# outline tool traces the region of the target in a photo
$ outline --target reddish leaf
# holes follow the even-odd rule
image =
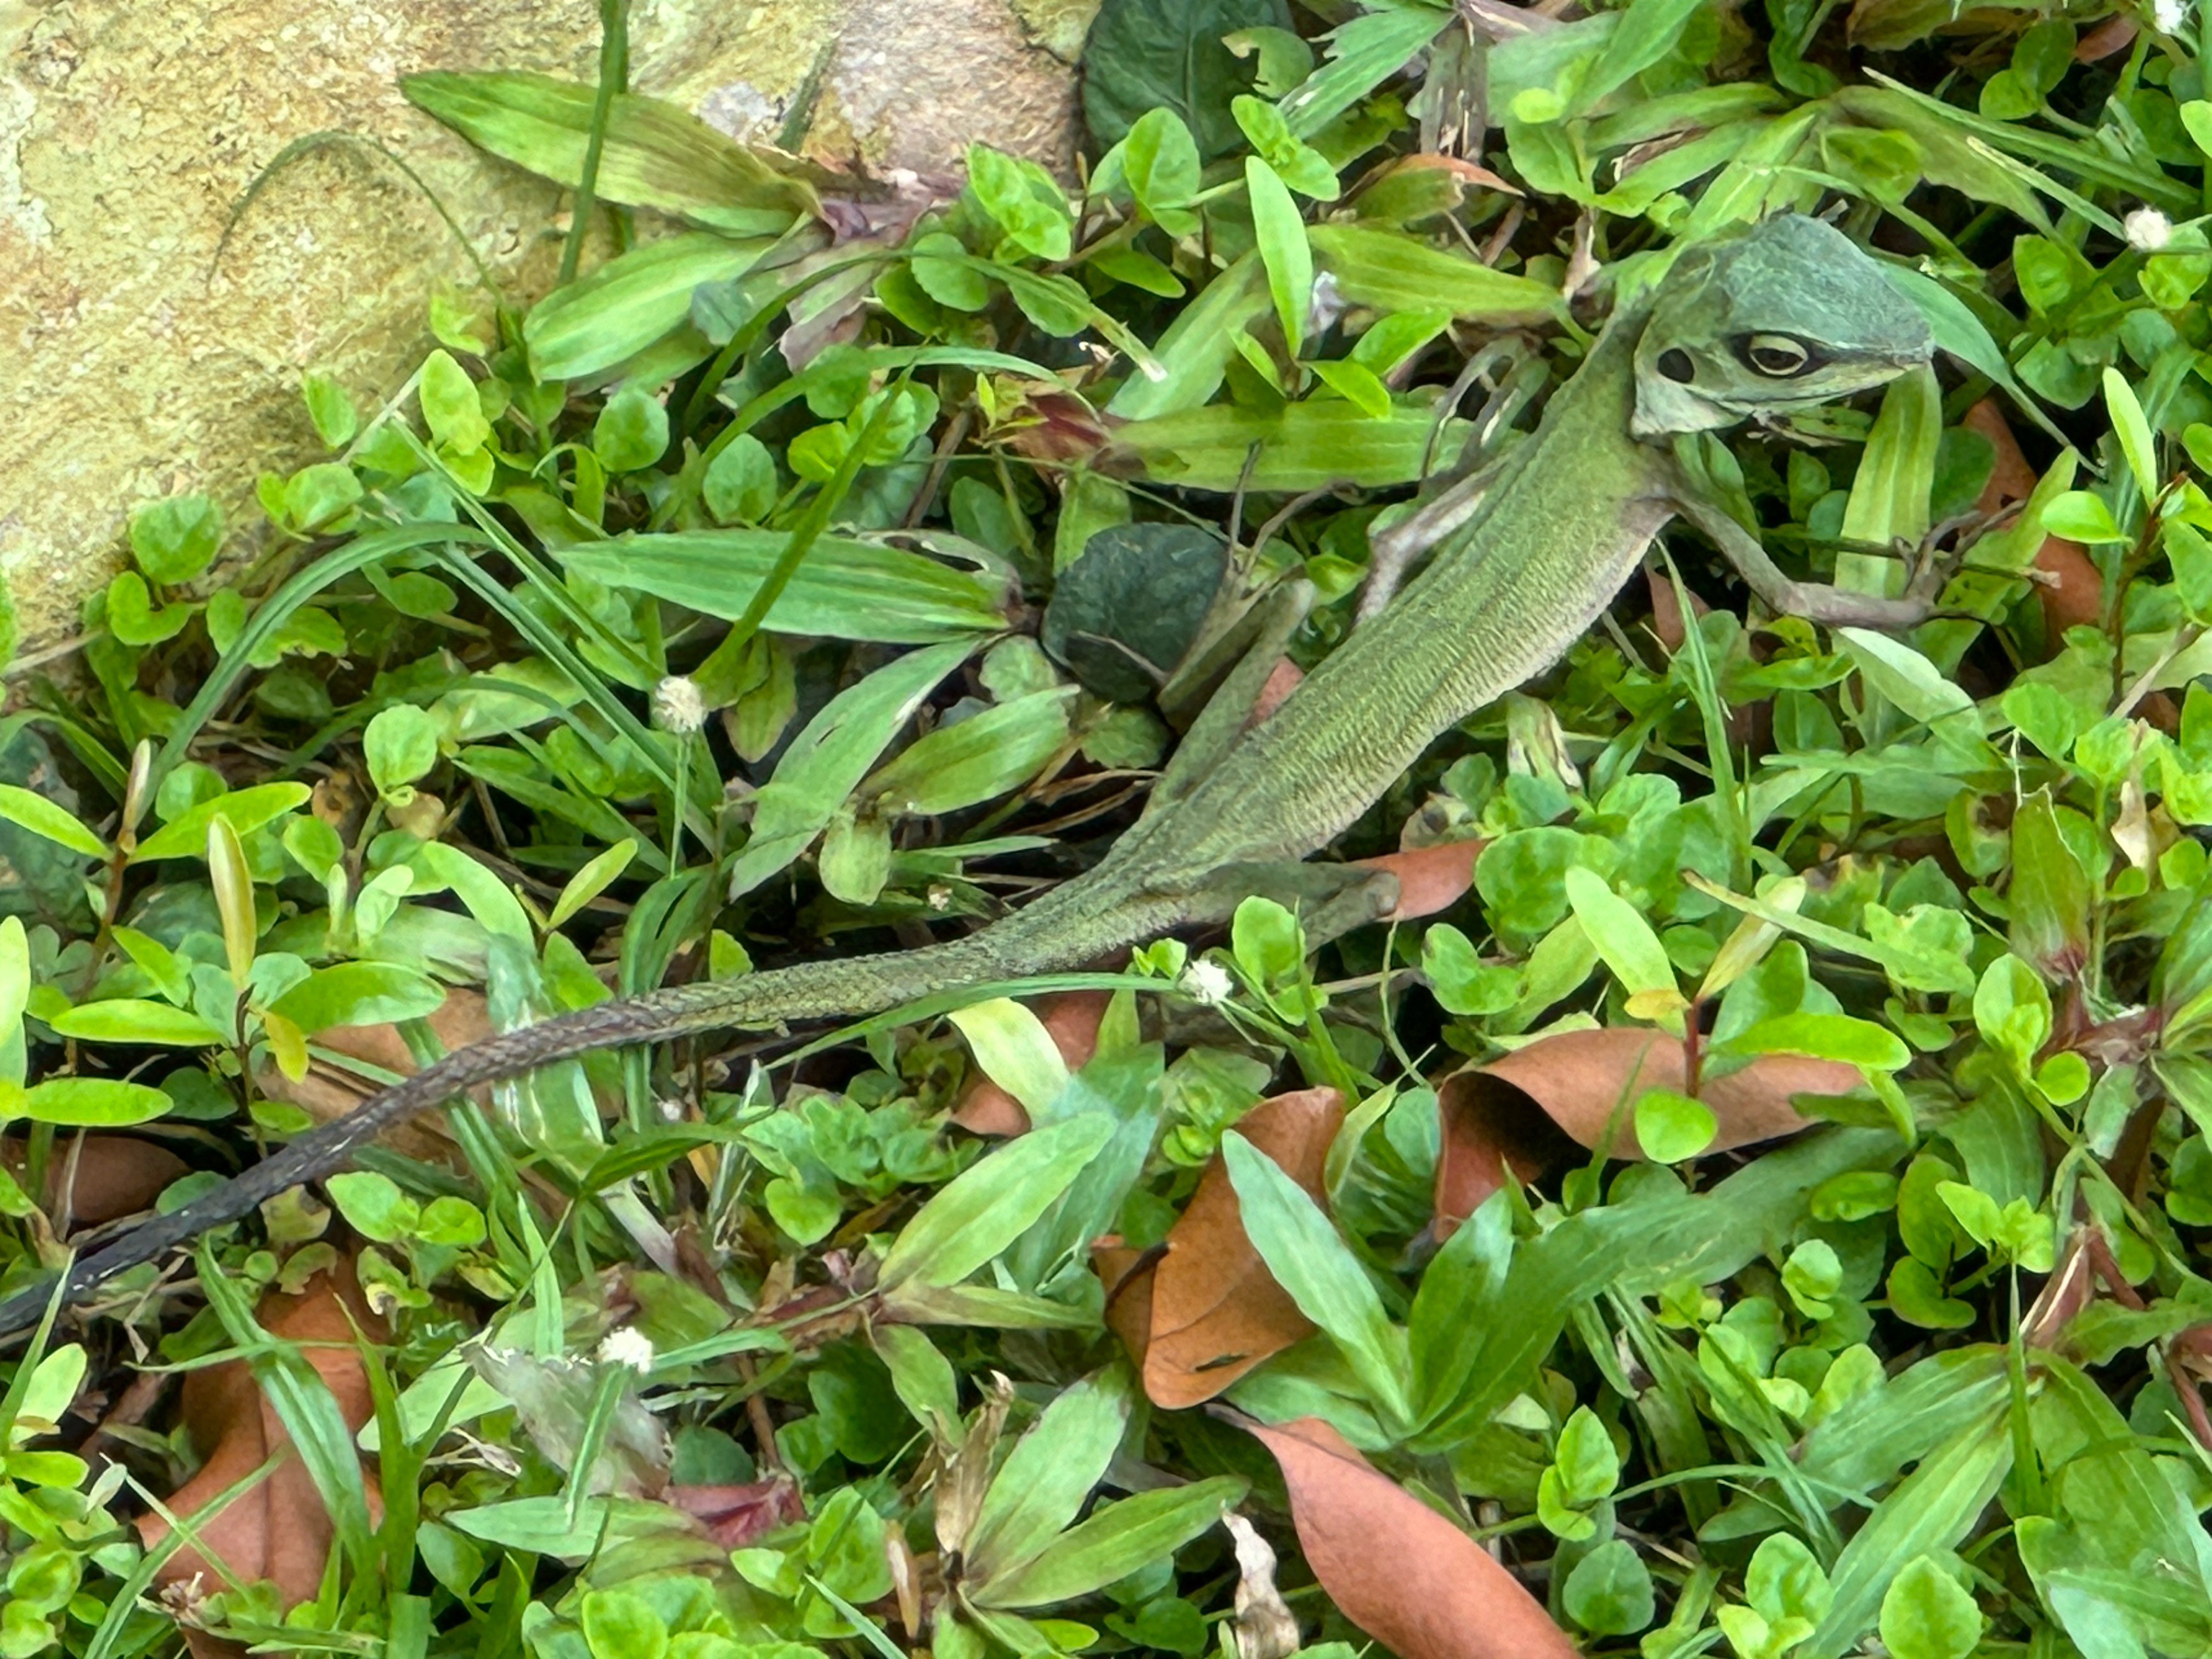
[[[1095,1054],[1099,1028],[1110,1002],[1111,992],[1080,991],[1038,998],[1034,1010],[1071,1071],[1086,1064]],[[1012,1137],[1025,1133],[1030,1126],[1026,1111],[1012,1096],[979,1071],[969,1077],[950,1117],[962,1127],[979,1135]]]
[[[1501,1160],[1522,1181],[1533,1178],[1556,1154],[1558,1131],[1583,1149],[1595,1149],[1617,1108],[1654,1087],[1684,1091],[1688,1073],[1681,1042],[1645,1027],[1561,1032],[1447,1079],[1439,1091],[1444,1136],[1437,1180],[1437,1211],[1440,1223],[1455,1225],[1502,1183]],[[1778,1054],[1761,1056],[1744,1068],[1703,1084],[1698,1096],[1717,1118],[1714,1152],[1794,1133],[1808,1123],[1790,1103],[1792,1096],[1846,1093],[1860,1082],[1856,1069],[1841,1063]],[[1609,1157],[1639,1158],[1630,1110],[1623,1110]]]
[[[672,1485],[663,1494],[665,1501],[701,1522],[718,1545],[732,1549],[745,1547],[775,1528],[805,1517],[805,1506],[797,1485],[788,1474],[780,1474],[765,1480],[737,1485]]]
[[[1279,1425],[1243,1424],[1275,1457],[1285,1478],[1299,1542],[1316,1578],[1347,1619],[1402,1659],[1573,1659],[1577,1650],[1538,1602],[1504,1567],[1449,1521],[1370,1467],[1332,1427],[1316,1418]]]
[[[1142,1378],[1147,1395],[1157,1406],[1186,1407],[1213,1397],[1269,1357],[1310,1334],[1313,1328],[1267,1271],[1246,1235],[1224,1161],[1218,1154],[1205,1171],[1187,1208],[1168,1233],[1163,1255],[1153,1272]],[[1343,1120],[1343,1097],[1333,1090],[1322,1087],[1275,1097],[1251,1109],[1235,1127],[1318,1200],[1322,1200],[1322,1160]]]
[[[1482,839],[1435,843],[1356,861],[1363,866],[1395,873],[1401,884],[1398,904],[1382,921],[1402,921],[1432,915],[1449,908],[1472,889],[1474,862],[1488,842]]]
[[[2046,632],[2054,652],[2066,628],[2098,623],[2103,607],[2102,577],[2079,543],[2050,535],[2038,551],[2034,566],[2053,581],[2037,584],[2036,592],[2045,613]],[[2036,483],[2036,473],[2026,460],[1996,399],[1985,397],[1969,410],[1961,424],[1989,439],[1996,453],[1990,477],[1977,504],[1983,512],[1994,512],[2027,498]]]
[[[1651,628],[1663,650],[1670,656],[1680,649],[1686,638],[1686,629],[1680,602],[1680,595],[1670,576],[1662,568],[1646,568],[1646,584],[1652,612]],[[1694,593],[1689,595],[1692,615],[1703,617],[1711,608]]]
[[[216,1516],[195,1526],[201,1543],[243,1581],[274,1580],[287,1606],[317,1594],[334,1531],[311,1478],[289,1443],[281,1420],[241,1359],[189,1373],[183,1385],[180,1410],[195,1444],[207,1451],[201,1470],[167,1500],[170,1510],[189,1519],[218,1493],[260,1466],[274,1450],[283,1455],[276,1471]],[[355,1346],[355,1325],[380,1340],[382,1327],[363,1304],[349,1261],[316,1276],[297,1297],[271,1291],[262,1297],[256,1316],[270,1335],[301,1342],[302,1355],[329,1386],[349,1430],[357,1431],[374,1413],[363,1363]],[[198,1549],[187,1546],[168,1559],[156,1577],[163,1585],[213,1573]],[[145,1544],[151,1546],[167,1534],[168,1523],[155,1514],[137,1522]],[[380,1506],[374,1481],[368,1486],[373,1517]]]

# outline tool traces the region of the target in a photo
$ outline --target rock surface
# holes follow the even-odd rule
[[[425,304],[441,287],[465,302],[483,300],[464,237],[509,299],[526,303],[550,283],[565,224],[562,193],[479,153],[403,101],[396,77],[426,69],[532,69],[589,81],[596,71],[597,8],[587,0],[118,0],[0,1],[0,562],[18,608],[28,663],[67,641],[82,597],[113,569],[132,503],[184,489],[209,490],[227,506],[233,559],[253,545],[252,476],[316,458],[297,386],[310,368],[337,378],[366,411],[396,388],[429,343]],[[686,106],[726,131],[774,135],[811,76],[817,89],[803,149],[820,160],[945,172],[974,137],[1063,167],[1073,154],[1074,58],[1094,0],[639,0],[632,8],[631,87]],[[410,169],[453,217],[458,238],[407,173]]]

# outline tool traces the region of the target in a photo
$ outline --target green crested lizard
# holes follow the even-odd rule
[[[1927,362],[1933,349],[1924,321],[1868,255],[1823,222],[1787,215],[1684,252],[1648,297],[1615,316],[1528,440],[1413,514],[1386,540],[1376,569],[1385,588],[1411,549],[1433,548],[1427,567],[1382,613],[1365,622],[1257,725],[1245,718],[1289,623],[1250,651],[1200,714],[1139,822],[1094,868],[974,935],[902,952],[810,963],[614,1000],[471,1044],[379,1093],[345,1117],[307,1133],[222,1188],[132,1231],[73,1267],[68,1297],[245,1214],[287,1188],[330,1172],[393,1122],[479,1085],[591,1051],[715,1030],[873,1013],[945,988],[1068,969],[1175,929],[1222,921],[1253,891],[1304,892],[1341,927],[1387,912],[1396,902],[1394,880],[1349,866],[1296,865],[1356,821],[1443,732],[1552,665],[1602,613],[1669,519],[1683,516],[1716,540],[1768,605],[1821,622],[1895,628],[1921,621],[1931,609],[1933,570],[1921,570],[1906,598],[1889,599],[1791,581],[1766,558],[1756,538],[1693,487],[1670,447],[1677,435],[1766,419],[1876,386]],[[51,1284],[0,1304],[0,1334],[35,1324],[52,1297]]]

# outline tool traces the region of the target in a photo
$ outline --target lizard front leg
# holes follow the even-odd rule
[[[1759,540],[1722,508],[1686,490],[1673,502],[1676,511],[1713,540],[1753,591],[1774,610],[1830,626],[1856,626],[1893,631],[1915,626],[1933,616],[1946,573],[1938,560],[1923,559],[1905,596],[1890,598],[1791,579],[1771,562]]]

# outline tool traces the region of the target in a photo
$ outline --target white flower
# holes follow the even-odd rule
[[[1228,1000],[1234,988],[1231,974],[1221,964],[1209,958],[1199,958],[1190,963],[1182,975],[1182,988],[1202,1006],[1218,1006]]]
[[[660,728],[679,735],[690,735],[703,726],[708,713],[703,696],[694,681],[684,676],[667,676],[659,682],[652,694],[652,714],[654,723]]]
[[[635,1328],[625,1326],[612,1330],[604,1338],[596,1352],[596,1358],[602,1364],[627,1365],[641,1374],[650,1372],[654,1363],[654,1351],[650,1340]]]
[[[2166,215],[2155,209],[2145,206],[2129,213],[2122,223],[2126,240],[2132,248],[2146,253],[2157,252],[2166,246],[2172,235],[2172,225]]]
[[[2187,0],[2152,0],[2152,20],[2154,28],[2160,33],[2171,36],[2179,34],[2186,21],[2188,11]]]

